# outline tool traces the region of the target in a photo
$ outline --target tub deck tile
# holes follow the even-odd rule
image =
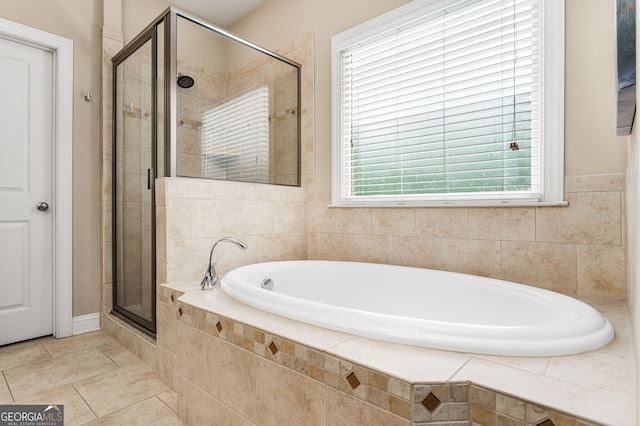
[[[388,410],[395,405],[394,414],[405,415],[415,385],[466,383],[471,387],[471,401],[467,412],[471,421],[488,416],[500,422],[506,418],[527,424],[539,424],[532,419],[538,417],[553,421],[575,418],[575,424],[596,423],[625,426],[634,418],[636,407],[634,372],[634,357],[624,303],[586,300],[602,312],[616,328],[616,339],[606,347],[589,353],[565,357],[504,357],[445,351],[379,341],[313,326],[258,310],[233,299],[218,289],[203,293],[195,282],[169,286],[180,295],[176,305],[212,312],[214,316],[239,325],[231,330],[252,330],[243,337],[253,341],[252,336],[265,336],[253,344],[264,349],[255,352],[266,359],[270,356],[265,346],[276,340],[285,349],[292,344],[291,354],[285,353],[288,357],[297,358],[314,368],[296,369],[297,361],[290,359],[282,365],[338,390],[351,389],[346,393]],[[495,403],[497,395],[504,401],[520,401],[519,409],[524,406],[525,420],[513,415],[513,410],[501,410]],[[355,390],[345,387],[346,378],[354,370],[359,381],[371,377],[371,383],[365,384],[371,391],[364,392],[356,386]],[[488,407],[476,401],[478,393],[485,391],[493,395],[494,407]],[[454,406],[449,422],[462,416],[461,406]],[[387,391],[378,388],[386,377]],[[186,324],[191,319],[187,313],[180,321]],[[401,405],[391,404],[399,394]],[[415,401],[409,416],[415,415]],[[436,421],[437,409],[429,421]],[[202,330],[216,336],[213,330]],[[602,370],[594,377],[593,370]],[[332,359],[338,370],[332,369]],[[275,361],[278,354],[269,358]]]

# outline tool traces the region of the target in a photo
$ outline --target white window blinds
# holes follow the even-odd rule
[[[269,91],[267,86],[263,86],[226,101],[205,111],[202,117],[202,166],[203,176],[208,178],[258,182],[269,182]]]
[[[375,35],[338,47],[339,69],[338,89],[340,98],[338,118],[341,195],[343,201],[363,199],[422,199],[431,200],[500,198],[539,199],[541,192],[541,100],[540,89],[541,53],[539,0],[474,0],[445,2],[446,8],[438,7]]]

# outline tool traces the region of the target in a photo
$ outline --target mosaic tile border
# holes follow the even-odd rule
[[[175,309],[179,321],[310,378],[410,421],[413,426],[498,426],[502,425],[519,426],[599,426],[598,424],[493,390],[467,382],[429,383],[410,383],[295,342],[261,329],[200,309],[177,300],[184,293],[161,285],[157,299]]]
[[[176,300],[180,296],[173,295],[175,303],[168,303],[177,307],[179,321],[248,351],[312,379],[406,419],[410,419],[411,413],[410,397],[411,393],[411,384],[407,382],[354,363],[346,361],[328,354],[268,332],[192,306]],[[160,297],[164,304],[171,300],[171,295],[167,296],[165,292],[161,292]]]

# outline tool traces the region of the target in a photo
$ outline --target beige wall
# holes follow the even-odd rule
[[[100,221],[100,141],[99,137],[100,123],[100,35],[103,20],[101,0],[38,0],[25,2],[24,0],[3,0],[0,4],[0,17],[61,36],[73,40],[74,45],[73,124],[73,316],[97,312],[99,308],[99,259],[100,241],[99,237]],[[94,96],[92,103],[85,102],[82,95],[87,90],[91,91]]]

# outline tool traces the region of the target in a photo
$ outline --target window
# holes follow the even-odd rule
[[[418,0],[332,38],[333,77],[333,204],[345,206],[452,205],[563,205],[563,156],[564,2],[560,0]]]
[[[202,168],[203,176],[208,178],[269,183],[269,91],[267,85],[245,93],[205,111],[202,116]]]

